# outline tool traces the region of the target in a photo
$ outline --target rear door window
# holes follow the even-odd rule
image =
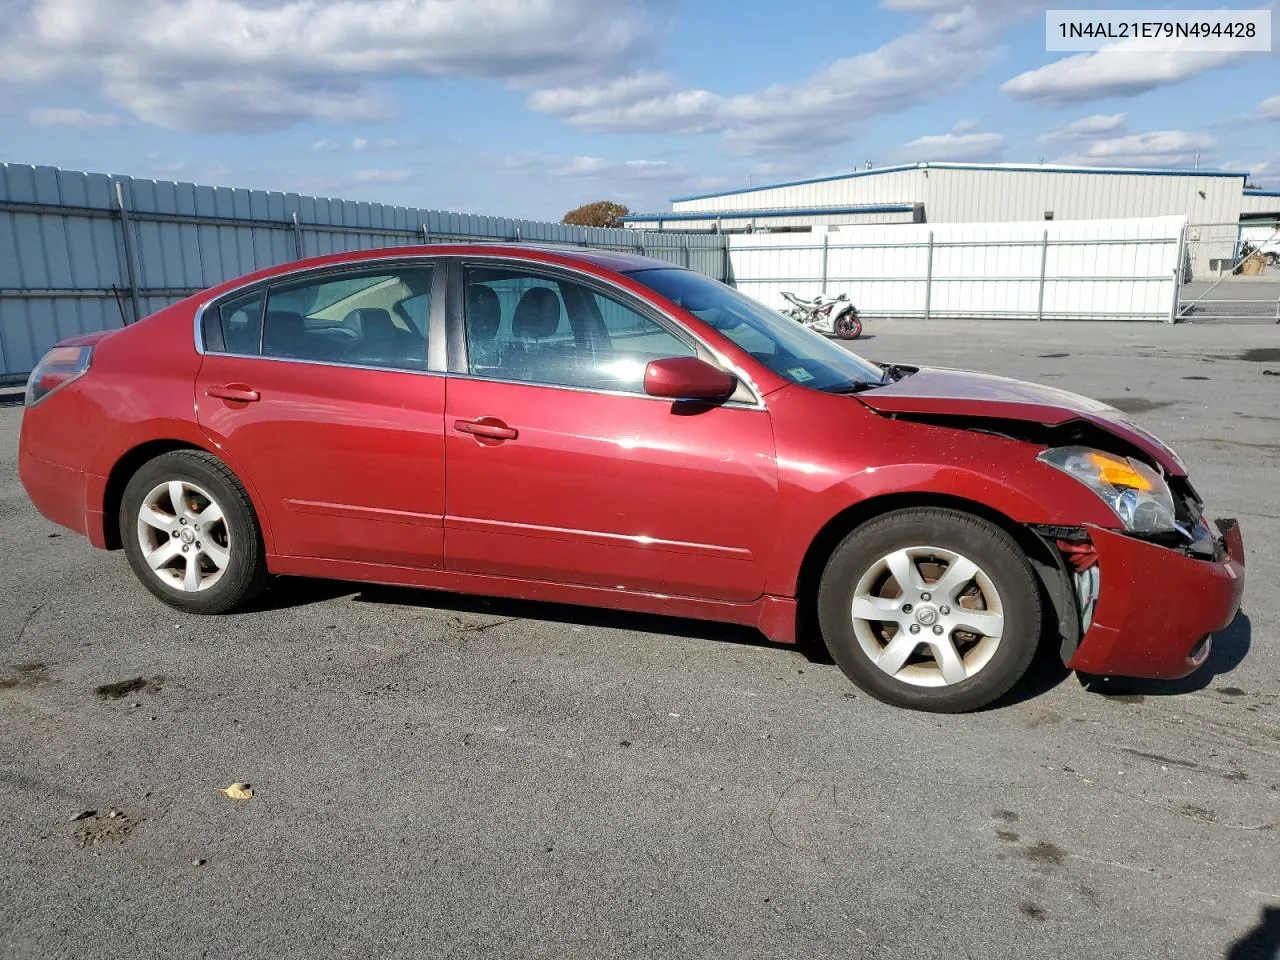
[[[413,370],[426,370],[427,339],[432,273],[430,265],[330,275],[272,286],[269,290],[261,330],[261,355],[272,357]]]

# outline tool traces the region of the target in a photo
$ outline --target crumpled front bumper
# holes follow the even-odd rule
[[[1100,590],[1090,626],[1067,666],[1091,674],[1177,680],[1195,671],[1208,657],[1213,633],[1226,627],[1236,616],[1244,589],[1244,549],[1237,522],[1233,520],[1217,520],[1217,559],[1199,559],[1175,550],[1102,528],[1088,528],[1100,571]]]

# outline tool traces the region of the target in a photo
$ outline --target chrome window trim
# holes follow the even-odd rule
[[[642,392],[615,390],[518,380],[510,380],[474,374],[448,373],[449,378],[461,379],[526,387],[549,389],[644,400],[668,405],[682,402],[693,403],[698,401],[684,401],[652,396]],[[767,408],[761,403],[747,403],[740,401],[726,401],[719,403],[710,403],[706,405],[721,408],[725,408],[767,412]]]
[[[401,373],[411,375],[441,377],[447,376],[445,371],[422,370],[400,367],[330,361],[301,358],[285,357],[224,352],[216,352],[208,355],[246,360],[291,363],[350,369],[370,370],[388,373]]]
[[[474,380],[629,397],[671,403],[670,399],[626,391],[608,391],[591,388],[508,380],[439,370],[419,370],[307,359],[206,351],[203,336],[203,319],[209,309],[261,285],[264,289],[278,283],[311,275],[322,276],[328,273],[345,272],[368,265],[370,269],[398,264],[412,265],[422,260],[429,260],[442,269],[449,260],[456,260],[462,266],[475,261],[512,261],[583,277],[595,285],[615,288],[631,299],[639,300],[651,311],[713,357],[725,371],[734,375],[753,395],[756,402],[728,401],[717,406],[739,409],[767,411],[763,392],[749,376],[694,331],[666,311],[635,294],[604,279],[571,267],[532,259],[506,251],[470,255],[424,251],[421,255],[399,255],[382,260],[371,258],[353,263],[301,268],[240,284],[205,300],[196,310],[193,325],[193,341],[197,354],[257,360],[435,376],[456,376]],[[687,269],[671,263],[671,269]]]
[[[198,355],[230,356],[285,360],[294,358],[267,357],[206,350],[203,335],[203,319],[209,309],[260,286],[265,290],[274,285],[315,276],[319,277],[332,273],[359,272],[367,263],[370,270],[401,265],[422,267],[417,261],[426,260],[432,261],[428,266],[443,265],[446,256],[432,252],[425,252],[420,255],[399,255],[385,259],[373,258],[342,264],[333,264],[322,267],[301,267],[265,278],[247,281],[207,299],[196,309],[193,326],[193,342]],[[337,366],[346,366],[349,364],[326,361],[299,361],[320,363]]]

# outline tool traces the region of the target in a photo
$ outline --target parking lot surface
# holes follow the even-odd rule
[[[101,553],[42,519],[25,499],[14,470],[21,407],[0,407],[0,957],[749,957],[1076,958],[1253,957],[1280,940],[1280,375],[1280,328],[1256,326],[870,322],[856,349],[868,357],[979,369],[1053,384],[1117,403],[1177,448],[1214,515],[1240,518],[1249,558],[1244,611],[1217,643],[1206,669],[1180,684],[1112,683],[1103,694],[1048,669],[994,710],[953,718],[889,709],[855,690],[836,669],[746,631],[712,624],[322,582],[281,581],[254,612],[203,620],[174,614],[136,584],[122,555]],[[252,784],[253,799],[234,801],[218,791],[235,781]]]

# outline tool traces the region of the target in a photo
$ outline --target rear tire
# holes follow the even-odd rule
[[[232,471],[216,457],[203,451],[181,450],[161,455],[142,466],[128,482],[122,497],[118,522],[124,550],[135,575],[150,592],[174,608],[194,614],[217,614],[231,611],[255,597],[269,581],[261,529],[247,493]]]
[[[1002,529],[977,516],[948,508],[921,507],[891,511],[853,530],[835,549],[823,574],[818,593],[818,615],[823,640],[836,663],[857,686],[886,703],[924,711],[952,713],[980,709],[1007,693],[1027,672],[1040,641],[1042,617],[1040,594],[1032,567],[1016,542]]]

